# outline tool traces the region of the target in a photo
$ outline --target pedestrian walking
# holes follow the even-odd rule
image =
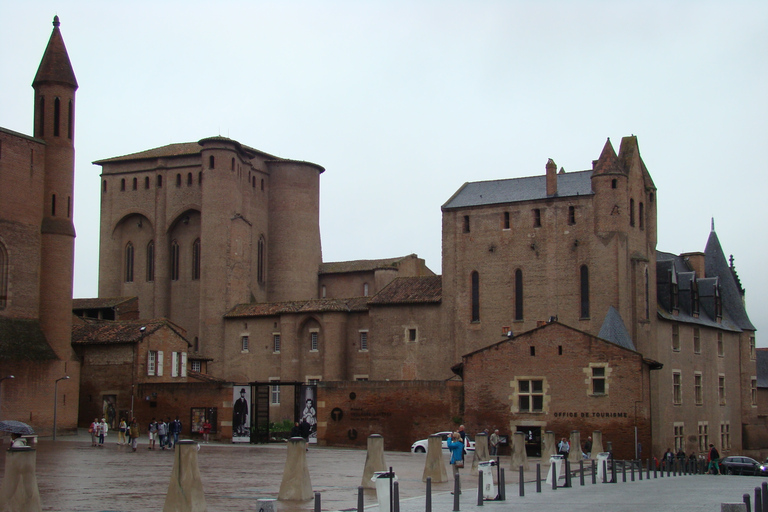
[[[178,442],[180,434],[182,430],[182,423],[177,415],[175,419],[170,425],[170,433],[173,439],[173,444],[174,448]]]
[[[158,425],[155,418],[153,418],[149,424],[148,429],[149,450],[154,450],[157,439]]]
[[[138,439],[140,434],[139,424],[134,416],[131,421],[129,428],[129,432],[131,440],[131,445],[134,452],[136,452],[138,443]]]
[[[98,426],[99,423],[98,418],[94,418],[94,420],[91,424],[89,428],[89,432],[91,436],[92,446],[93,447],[97,447],[98,431],[99,427]]]
[[[108,426],[105,418],[103,418],[99,424],[98,434],[99,438],[99,447],[103,447],[105,438],[107,435],[108,430]]]
[[[118,445],[123,445],[127,444],[126,440],[126,436],[128,428],[128,425],[124,417],[120,419],[118,434]]]
[[[159,443],[162,450],[165,450],[167,442],[168,432],[168,424],[161,419],[157,424],[157,434],[159,438]]]

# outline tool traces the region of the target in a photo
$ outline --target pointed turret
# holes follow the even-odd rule
[[[724,311],[741,329],[750,330],[756,330],[748,317],[744,302],[744,291],[738,283],[734,271],[725,256],[716,232],[711,230],[704,253],[705,257],[706,275],[720,278],[719,282],[721,287],[720,293]]]
[[[54,28],[32,85],[35,87],[39,84],[44,83],[58,83],[68,85],[76,89],[79,87],[59,28],[60,24],[58,16],[55,16],[53,22]]]
[[[618,159],[609,137],[606,142],[599,158],[594,164],[593,168],[594,174],[608,174],[621,172]]]

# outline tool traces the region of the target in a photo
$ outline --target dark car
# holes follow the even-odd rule
[[[720,469],[723,473],[731,475],[768,475],[768,465],[759,462],[749,457],[743,456],[729,456],[720,460]]]

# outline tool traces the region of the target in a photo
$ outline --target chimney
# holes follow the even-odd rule
[[[557,167],[554,161],[550,157],[546,165],[546,193],[548,197],[553,196],[557,194]]]
[[[706,277],[705,272],[705,257],[704,253],[700,252],[681,253],[681,256],[686,260],[688,264],[695,273],[697,278],[701,279]]]

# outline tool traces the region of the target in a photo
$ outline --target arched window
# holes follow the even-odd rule
[[[146,281],[150,282],[154,281],[154,241],[150,241],[147,245],[146,254]]]
[[[473,271],[471,274],[471,322],[479,322],[480,320],[479,277],[478,271]]]
[[[132,183],[132,188],[134,191],[137,190],[138,186],[138,181],[136,177],[134,177]]]
[[[515,272],[515,314],[514,318],[517,322],[523,320],[523,275],[521,269],[517,269]]]
[[[630,226],[634,227],[635,225],[635,211],[634,213],[635,206],[634,199],[630,199]]]
[[[642,231],[644,228],[644,206],[643,202],[640,202],[639,205],[638,219],[639,221],[639,227]]]
[[[179,245],[177,241],[173,240],[171,243],[171,280],[179,280],[179,272],[180,254]]]
[[[60,100],[57,96],[54,101],[54,108],[53,131],[53,135],[57,137],[59,136],[60,111]]]
[[[162,175],[157,175],[157,188],[162,188],[163,183],[163,179]]]
[[[209,168],[211,169],[215,168],[214,167],[215,160],[213,155],[210,155],[209,158]]]
[[[71,139],[73,138],[73,111],[72,100],[70,99],[68,103],[68,118],[67,122],[68,128],[68,138]]]
[[[131,242],[128,242],[125,248],[125,282],[129,283],[133,282],[134,260],[134,248]]]
[[[198,238],[193,242],[192,253],[192,279],[197,281],[200,277],[200,270],[201,266],[200,262],[201,258],[201,246],[200,239]]]
[[[589,318],[590,314],[589,291],[589,279],[588,268],[586,265],[582,265],[580,269],[580,318]]]
[[[8,292],[9,266],[8,254],[4,245],[0,242],[0,310],[7,308]]]
[[[121,180],[121,184],[120,189],[121,191],[125,191],[125,180],[123,177]]]
[[[187,177],[187,185],[190,186],[193,184],[193,180],[192,173],[190,172]]]
[[[257,254],[257,281],[260,283],[264,283],[265,279],[265,264],[264,260],[265,256],[265,241],[263,235],[258,239]]]
[[[145,176],[144,185],[146,190],[150,188],[150,180],[149,176]]]

